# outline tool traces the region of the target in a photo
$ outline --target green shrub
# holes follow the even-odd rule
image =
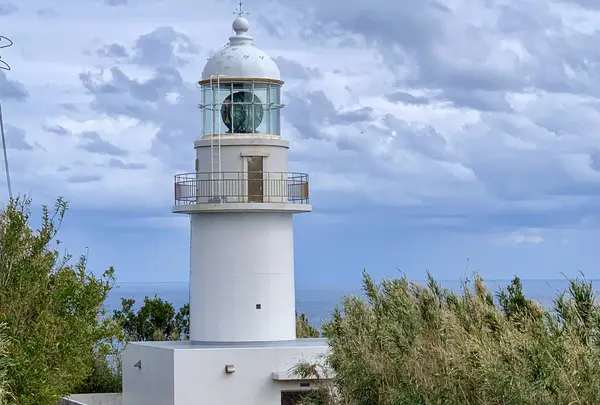
[[[105,272],[101,278],[96,277],[87,270],[87,261],[84,255],[72,265],[70,255],[60,253],[58,249],[60,242],[55,239],[68,205],[59,198],[52,211],[44,206],[40,229],[34,230],[29,225],[31,200],[16,198],[0,214],[0,321],[6,324],[6,332],[10,338],[10,345],[7,353],[12,362],[7,369],[7,376],[16,402],[22,405],[55,405],[60,397],[69,393],[83,381],[93,368],[94,350],[105,350],[115,332],[113,323],[101,320],[102,309],[107,293],[111,289],[114,278],[112,268]]]
[[[7,405],[12,397],[10,391],[9,383],[7,373],[7,371],[11,363],[9,356],[8,358],[9,350],[9,345],[10,343],[6,333],[6,324],[0,324],[0,405]]]
[[[597,404],[600,393],[600,313],[591,284],[583,281],[572,280],[568,291],[558,296],[553,309],[547,310],[524,296],[520,280],[516,277],[509,287],[497,294],[497,304],[479,276],[472,283],[465,282],[460,295],[443,289],[430,276],[427,287],[412,283],[403,278],[375,283],[365,272],[364,289],[367,298],[345,297],[341,307],[335,310],[332,319],[322,330],[332,349],[323,367],[331,378],[320,392],[328,394],[310,402],[316,404],[391,405],[516,405]],[[302,363],[295,368],[298,374],[315,374],[317,369],[314,364]]]
[[[303,313],[299,315],[296,312],[296,334],[297,338],[317,338],[321,336],[319,330],[310,325],[309,321],[307,316]]]

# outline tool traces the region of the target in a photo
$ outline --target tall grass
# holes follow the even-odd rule
[[[331,321],[323,326],[323,332],[332,349],[322,368],[304,362],[294,369],[299,374],[320,374],[330,378],[316,397],[306,399],[305,403],[319,404],[388,405],[517,405],[600,404],[600,310],[591,284],[584,281],[572,280],[567,291],[557,297],[552,308],[546,309],[524,296],[520,280],[516,277],[509,286],[493,295],[478,276],[464,284],[459,294],[441,288],[430,276],[427,285],[419,285],[402,278],[375,283],[365,272],[363,281],[366,298],[345,297],[341,306],[335,310]]]
[[[9,404],[9,400],[12,399],[9,389],[7,370],[11,363],[8,356],[9,341],[7,337],[5,324],[0,324],[0,405],[5,405]]]

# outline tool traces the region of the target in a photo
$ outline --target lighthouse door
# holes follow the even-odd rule
[[[263,170],[264,160],[262,156],[248,156],[247,159],[248,183],[248,202],[263,202]]]

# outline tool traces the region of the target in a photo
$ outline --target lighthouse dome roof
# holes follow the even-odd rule
[[[247,34],[249,27],[249,23],[247,19],[243,17],[238,17],[232,25],[235,35],[231,36],[227,45],[209,58],[202,73],[202,80],[216,79],[218,77],[222,78],[243,79],[263,79],[280,80],[280,71],[274,60],[264,52],[255,46],[253,42],[253,38]]]

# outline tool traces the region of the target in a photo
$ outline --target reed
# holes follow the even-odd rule
[[[592,284],[583,280],[571,280],[567,290],[557,296],[552,308],[545,309],[525,296],[519,279],[515,278],[507,288],[494,293],[488,290],[480,276],[464,282],[460,293],[445,290],[429,275],[425,285],[410,282],[404,277],[377,283],[364,272],[363,286],[366,298],[347,296],[335,311],[331,321],[323,325],[323,332],[332,350],[320,367],[304,362],[297,365],[294,370],[301,375],[318,374],[323,383],[320,391],[304,400],[304,404],[377,405],[515,405],[597,404],[600,397],[600,311]]]

